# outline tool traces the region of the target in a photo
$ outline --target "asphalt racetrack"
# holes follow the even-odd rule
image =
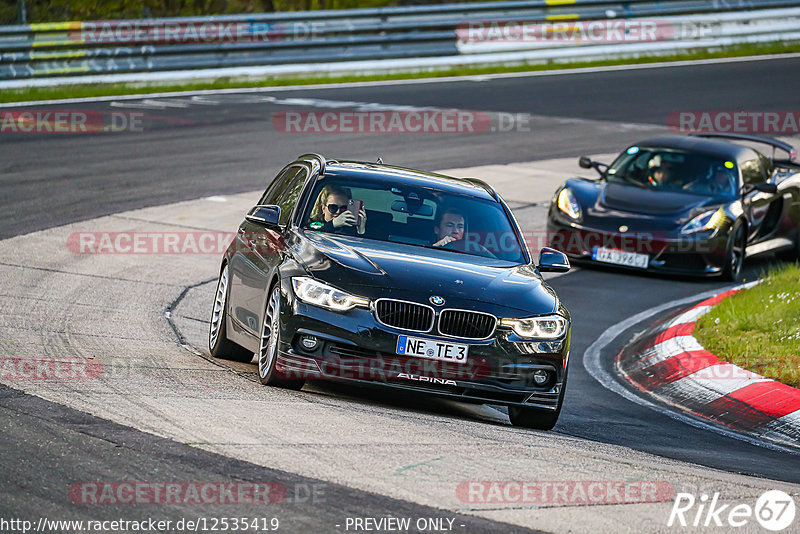
[[[252,505],[93,505],[77,501],[69,489],[82,481],[273,480],[288,488],[287,498],[258,516],[280,517],[281,532],[347,532],[347,517],[452,517],[455,532],[664,531],[672,502],[599,506],[481,506],[455,497],[457,484],[466,480],[660,480],[679,488],[702,488],[732,502],[750,502],[767,489],[800,492],[799,455],[700,428],[626,400],[597,382],[583,366],[583,353],[605,330],[631,316],[667,302],[726,287],[722,282],[630,274],[607,269],[579,268],[549,281],[572,314],[573,324],[569,387],[561,418],[552,433],[512,429],[502,410],[399,397],[328,384],[308,386],[298,394],[263,388],[253,380],[255,366],[210,363],[201,343],[219,258],[149,258],[101,259],[70,256],[60,238],[73,230],[128,224],[134,229],[167,223],[192,229],[214,228],[216,202],[199,203],[207,197],[227,198],[262,189],[283,165],[305,151],[435,170],[574,158],[584,154],[607,154],[648,135],[666,132],[669,114],[687,110],[797,110],[800,58],[779,59],[565,74],[251,92],[198,96],[122,98],[99,102],[25,106],[30,110],[81,110],[107,117],[115,113],[142,120],[142,130],[91,134],[0,133],[0,267],[4,271],[3,358],[113,353],[137,361],[143,374],[55,387],[0,379],[0,455],[3,467],[0,512],[1,517],[83,519],[254,516]],[[418,110],[432,107],[486,112],[493,122],[515,118],[523,127],[451,134],[287,133],[276,128],[275,114],[292,110]],[[533,190],[509,202],[523,228],[541,229],[552,190]],[[607,371],[614,354],[646,323],[620,333],[600,354]],[[776,260],[769,256],[748,261],[744,278],[753,279]],[[163,314],[177,304],[188,331]],[[315,483],[324,486],[324,499],[308,496]],[[169,379],[150,380],[167,368]],[[800,144],[797,134],[781,137]]]

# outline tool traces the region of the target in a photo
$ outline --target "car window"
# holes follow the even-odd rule
[[[288,222],[293,209],[301,193],[307,177],[307,171],[303,168],[293,167],[291,172],[286,178],[285,184],[275,202],[281,209],[279,219],[279,224],[284,225]]]
[[[525,258],[520,239],[501,204],[493,199],[488,199],[447,191],[394,182],[369,181],[362,179],[351,181],[338,176],[318,181],[310,196],[312,200],[303,215],[301,226],[311,231],[329,231],[369,239],[385,241],[412,246],[432,248],[524,264]],[[331,203],[338,207],[352,201],[361,201],[367,217],[364,234],[358,234],[355,227],[345,226],[332,228],[326,206]],[[453,238],[437,245],[445,236],[446,228],[454,229]]]
[[[768,180],[772,178],[774,174],[774,165],[771,160],[767,158],[761,154],[758,154],[759,158],[761,162],[762,167],[764,170],[765,178]]]
[[[743,182],[747,184],[755,184],[764,182],[765,178],[763,170],[759,160],[756,157],[742,162],[740,165],[741,169]]]
[[[738,178],[738,172],[734,162],[703,154],[685,151],[644,147],[631,147],[614,161],[605,175],[609,182],[632,185],[656,191],[681,192],[701,195],[727,198],[735,195]]]
[[[291,166],[282,170],[273,181],[262,196],[259,202],[260,205],[277,205],[278,201],[289,186],[293,179],[302,168],[298,166]]]

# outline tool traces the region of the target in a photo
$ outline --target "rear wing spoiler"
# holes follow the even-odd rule
[[[717,138],[733,140],[746,141],[767,145],[773,147],[771,160],[775,166],[785,168],[800,169],[800,164],[797,163],[797,150],[791,145],[785,142],[769,137],[745,134],[725,133],[692,133],[690,136],[706,138]],[[788,158],[782,159],[775,158],[775,150],[781,150],[787,153]]]

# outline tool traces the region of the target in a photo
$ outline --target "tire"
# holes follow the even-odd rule
[[[565,374],[561,392],[556,410],[554,411],[537,408],[533,408],[513,406],[509,406],[509,418],[513,426],[541,430],[551,430],[555,425],[560,415],[566,391],[567,383],[567,375]]]
[[[724,280],[734,282],[738,281],[739,279],[746,254],[746,245],[747,237],[744,224],[736,224],[733,229],[730,236],[726,247],[725,264],[721,276]]]
[[[281,300],[280,295],[280,287],[278,282],[271,288],[267,302],[262,330],[259,353],[256,355],[258,359],[258,373],[261,384],[297,390],[301,389],[305,381],[301,379],[288,379],[278,376],[276,369],[278,350],[281,344],[281,338],[279,325]]]
[[[220,273],[217,286],[209,329],[209,350],[211,355],[216,358],[224,359],[248,363],[253,359],[254,353],[227,339],[227,302],[229,294],[229,266],[225,264]]]

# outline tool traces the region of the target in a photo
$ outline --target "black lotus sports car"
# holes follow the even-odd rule
[[[433,394],[461,401],[507,405],[512,424],[550,430],[559,416],[566,386],[570,337],[570,316],[552,289],[543,282],[540,271],[564,272],[570,268],[565,254],[543,248],[536,266],[508,207],[491,186],[475,179],[462,179],[380,164],[325,160],[321,155],[307,154],[283,168],[242,222],[222,261],[209,332],[209,345],[212,356],[250,362],[255,352],[261,383],[300,389],[306,379],[326,379]]]
[[[800,255],[800,166],[794,161],[797,152],[787,143],[765,137],[729,134],[701,134],[689,136],[670,135],[648,139],[627,147],[610,166],[592,161],[587,156],[579,159],[582,168],[593,168],[600,174],[599,179],[572,178],[558,188],[549,209],[548,224],[548,244],[576,261],[595,262],[631,269],[706,276],[721,276],[729,280],[737,280],[745,257],[769,251],[789,260],[797,260]],[[787,153],[785,158],[776,158],[776,152]]]

